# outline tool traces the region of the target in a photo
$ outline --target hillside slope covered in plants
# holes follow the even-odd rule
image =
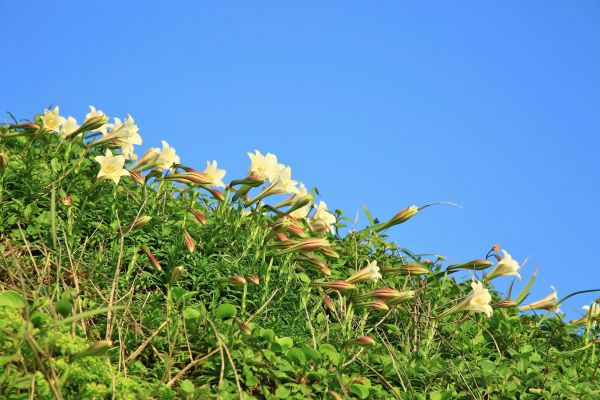
[[[292,179],[291,170],[270,153],[249,152],[249,173],[226,182],[215,160],[204,169],[185,165],[167,142],[137,157],[134,146],[143,143],[133,118],[111,119],[93,106],[80,126],[73,117],[64,118],[57,107],[26,121],[5,122],[0,128],[0,398],[7,399],[431,399],[600,399],[598,340],[600,330],[598,302],[591,303],[577,320],[563,322],[555,289],[545,298],[532,301],[527,297],[537,271],[524,275],[523,265],[495,245],[461,264],[448,265],[442,256],[416,254],[387,239],[386,231],[414,219],[430,205],[406,207],[384,222],[373,220],[363,230],[351,229],[351,222],[338,210],[331,212],[323,201],[315,201],[316,194]],[[500,293],[492,287],[495,281],[514,280],[508,293]]]

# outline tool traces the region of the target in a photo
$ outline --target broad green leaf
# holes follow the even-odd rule
[[[0,292],[0,306],[4,306],[9,308],[20,309],[25,307],[25,301],[22,295],[21,295],[15,291],[11,290]]]

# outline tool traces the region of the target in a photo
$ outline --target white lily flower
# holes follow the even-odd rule
[[[500,250],[504,253],[504,256],[490,272],[487,278],[491,280],[491,279],[502,276],[516,276],[520,281],[521,277],[518,271],[522,267],[520,267],[516,260],[513,259],[509,253],[507,253],[504,249]]]
[[[268,153],[264,156],[257,150],[255,150],[255,154],[249,152],[247,155],[249,156],[251,163],[250,168],[249,175],[255,175],[268,180],[272,182],[274,178],[278,175],[279,165],[277,161],[277,157],[273,153]]]
[[[166,141],[162,141],[163,148],[160,153],[158,160],[158,169],[165,170],[171,168],[173,164],[180,164],[180,157],[176,153],[174,148],[170,147]]]
[[[90,118],[101,117],[105,117],[108,121],[108,118],[105,113],[101,110],[97,110],[94,106],[89,106],[90,110],[90,111],[85,117],[85,121],[92,119]],[[105,137],[107,134],[107,128],[109,124],[105,124],[100,127],[94,130],[101,132]]]
[[[65,123],[65,118],[59,115],[59,106],[55,106],[54,110],[45,109],[42,117],[41,118],[43,127],[52,131],[58,132],[60,126]]]
[[[325,232],[332,229],[332,225],[336,222],[336,217],[327,210],[327,206],[324,201],[320,201],[320,202],[310,222],[311,228],[316,232],[320,233]]]
[[[73,117],[69,116],[61,127],[60,126],[59,132],[60,136],[64,139],[72,133],[76,131],[80,126],[77,123],[76,119]]]
[[[212,163],[207,161],[207,168],[203,171],[212,181],[212,186],[221,187],[226,187],[222,180],[226,173],[226,171],[222,169],[217,169],[217,162],[215,159]]]
[[[310,207],[307,205],[305,205],[289,213],[291,216],[297,219],[306,219],[310,211]]]
[[[114,156],[110,150],[106,149],[105,156],[98,156],[94,159],[100,164],[101,168],[96,178],[107,179],[112,179],[117,185],[119,182],[121,177],[130,175],[129,171],[123,168],[125,161],[125,156],[121,155]]]
[[[286,193],[290,194],[298,192],[297,181],[291,179],[291,167],[278,164],[278,169],[276,174],[271,181],[273,185],[273,190],[272,194],[282,194]]]
[[[519,307],[519,311],[533,310],[537,310],[541,309],[545,310],[552,311],[559,313],[560,311],[558,307],[558,298],[556,289],[551,285],[552,291],[550,294],[543,298],[530,304]]]
[[[351,277],[347,278],[345,281],[352,284],[360,282],[371,281],[376,281],[382,278],[379,267],[376,260],[369,262],[367,266],[354,273]]]
[[[478,281],[471,282],[472,291],[466,296],[460,300],[457,304],[435,318],[439,319],[454,313],[464,311],[481,312],[485,314],[488,318],[492,316],[493,312],[493,308],[490,306],[491,296],[488,289],[484,288],[482,282]]]

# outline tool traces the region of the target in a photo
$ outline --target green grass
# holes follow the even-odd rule
[[[287,218],[286,213],[313,204],[314,193],[295,197],[291,203],[275,208],[273,177],[265,182],[255,171],[249,178],[239,177],[219,192],[212,186],[222,179],[213,172],[201,173],[178,163],[160,172],[158,153],[149,154],[149,163],[136,167],[129,161],[124,165],[139,176],[123,176],[118,183],[97,177],[102,165],[94,157],[105,156],[108,147],[116,154],[136,135],[132,126],[115,127],[104,136],[97,132],[107,122],[102,115],[90,116],[80,131],[56,130],[47,112],[27,122],[4,123],[0,131],[0,398],[7,399],[283,399],[349,399],[600,399],[598,342],[600,329],[596,305],[578,321],[565,322],[556,310],[560,302],[553,297],[533,304],[534,311],[519,312],[535,276],[516,283],[512,293],[498,293],[493,287],[494,280],[512,278],[488,273],[509,260],[494,248],[487,258],[449,267],[442,256],[414,254],[387,239],[387,229],[411,229],[403,223],[426,211],[419,207],[406,208],[386,222],[370,220],[370,226],[360,231],[347,230],[353,223],[338,210],[333,214],[320,207],[308,218]],[[467,276],[471,275],[490,292],[472,294]],[[396,292],[372,291],[389,287]],[[491,316],[484,312],[491,305]]]

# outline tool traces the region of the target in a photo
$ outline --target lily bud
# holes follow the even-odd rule
[[[252,331],[249,326],[238,317],[235,318],[235,319],[239,326],[242,332],[249,336],[252,334]]]
[[[62,202],[64,206],[68,207],[72,206],[73,201],[71,196],[66,195],[68,196],[63,197]]]
[[[183,266],[178,266],[174,268],[171,271],[168,282],[171,285],[175,284],[178,280],[180,280],[183,275],[185,270]]]
[[[211,193],[215,199],[222,202],[225,198],[223,192],[220,191],[220,190],[210,187],[208,187],[204,189],[208,190]]]
[[[328,393],[334,400],[343,400],[343,398],[336,392],[332,390],[329,390]]]
[[[255,175],[250,175],[245,178],[239,180],[235,180],[230,183],[230,186],[241,185],[245,185],[250,187],[256,187],[261,185],[267,180],[263,177]]]
[[[292,242],[293,241],[289,240],[285,233],[281,233],[283,232],[276,234],[277,239],[282,243],[288,242]]]
[[[158,164],[161,152],[158,148],[150,148],[137,162],[130,167],[130,170],[141,170],[153,168],[159,165]]]
[[[222,280],[223,282],[228,283],[234,286],[242,286],[246,285],[247,281],[246,280],[243,276],[230,276],[232,277],[225,278]]]
[[[258,274],[257,273],[253,273],[246,278],[252,283],[256,285],[259,285],[260,283],[260,278]]]
[[[2,174],[6,169],[8,167],[9,161],[10,160],[8,155],[4,153],[0,153],[0,174]]]
[[[323,302],[326,306],[326,307],[330,309],[331,311],[336,312],[336,309],[332,299],[327,295],[325,293],[323,296]]]
[[[86,357],[95,357],[104,355],[112,346],[112,341],[108,340],[100,340],[91,345],[86,349],[81,352],[76,354],[72,356],[71,361],[74,361]]]
[[[131,171],[130,169],[129,173],[130,177],[136,182],[141,185],[145,185],[146,181],[146,180],[142,175],[140,171]]]
[[[328,276],[331,276],[331,271],[325,262],[318,258],[314,257],[310,257],[304,254],[299,254],[295,259],[295,261],[307,263],[310,268],[318,271]]]
[[[473,270],[479,271],[488,268],[494,263],[486,260],[473,260],[471,261],[460,264],[451,265],[446,268],[446,272],[452,272],[456,271],[460,269]]]
[[[373,347],[377,344],[374,339],[369,336],[364,336],[346,341],[345,344],[350,345],[356,345],[362,347]]]
[[[517,303],[512,300],[508,299],[507,300],[503,300],[499,302],[494,305],[495,308],[509,308],[517,306]]]
[[[407,221],[415,215],[416,215],[419,210],[417,206],[413,205],[402,210],[392,217],[390,220],[374,229],[377,232],[391,227],[395,225],[401,224]]]
[[[196,246],[196,242],[186,230],[183,230],[185,244],[191,254],[192,253],[195,251]]]
[[[381,300],[385,302],[388,306],[392,305],[396,305],[414,298],[414,291],[401,291],[395,290],[391,288],[381,288],[368,293],[359,295],[354,297],[354,300],[358,299],[371,298]]]
[[[500,246],[496,245],[494,245],[491,250],[495,252],[498,252],[500,250]]]
[[[380,271],[387,273],[400,273],[410,275],[425,275],[431,272],[417,263],[408,263],[397,267],[382,267]]]
[[[162,271],[162,268],[160,264],[156,258],[151,252],[149,248],[143,244],[142,249],[145,253],[150,261],[153,265],[154,267],[160,271]]]
[[[276,255],[281,255],[297,251],[301,252],[318,251],[322,249],[330,246],[328,241],[326,239],[318,238],[309,238],[298,241],[294,241],[290,240],[286,247]]]
[[[380,300],[372,300],[367,302],[357,303],[353,305],[356,307],[361,307],[366,308],[370,311],[388,311],[389,307],[384,301]]]
[[[202,172],[196,171],[191,171],[184,173],[177,173],[166,175],[163,179],[172,180],[177,182],[186,184],[190,186],[199,185],[210,185],[214,180],[206,174]]]
[[[109,118],[105,115],[100,115],[86,119],[80,127],[75,131],[68,136],[67,139],[70,139],[74,137],[83,132],[89,131],[93,131],[100,128],[109,122]]]
[[[322,282],[313,282],[309,285],[312,287],[324,287],[340,291],[345,291],[352,290],[356,289],[356,286],[344,280],[334,280],[336,281]]]
[[[206,223],[206,217],[201,213],[195,210],[188,206],[185,207],[195,216],[195,217],[198,222],[203,225]]]
[[[339,254],[336,252],[330,247],[324,247],[319,250],[321,254],[322,254],[328,257],[335,258],[339,258]]]
[[[145,216],[140,216],[137,218],[136,218],[131,227],[131,231],[136,230],[142,227],[148,223],[152,218],[152,217],[143,215]]]

